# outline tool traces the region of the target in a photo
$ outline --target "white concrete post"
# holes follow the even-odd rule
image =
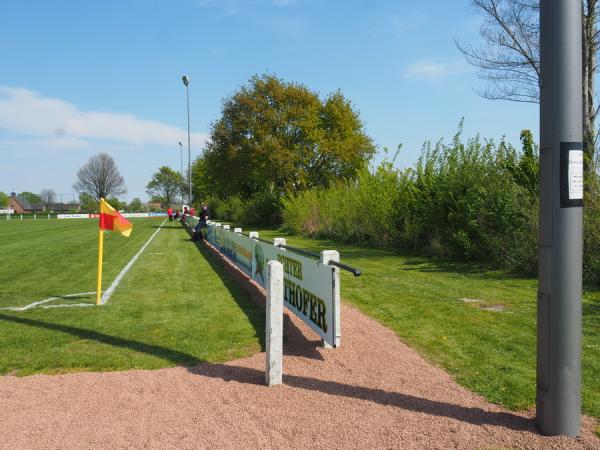
[[[227,230],[230,230],[230,225],[226,224],[227,225],[223,225],[223,228]]]
[[[277,247],[279,245],[287,245],[286,240],[285,238],[274,238],[274,240],[273,242],[275,247]],[[284,250],[286,249],[281,249]]]
[[[335,348],[339,347],[341,343],[341,338],[340,295],[340,272],[338,267],[333,266],[333,280],[332,287],[333,291],[334,307],[335,333]],[[338,250],[326,250],[321,252],[321,263],[326,264],[330,261],[334,261],[339,262],[340,259]],[[331,345],[322,340],[324,348],[332,348]]]
[[[48,219],[50,219],[50,214],[48,214]]]
[[[277,261],[272,260],[268,262],[267,269],[268,277],[266,313],[266,373],[265,380],[268,387],[282,384],[282,378],[283,364],[282,360],[283,352],[283,297],[284,293],[283,286],[283,265]]]
[[[34,212],[34,220],[37,220],[37,216]]]
[[[251,231],[250,233],[249,231],[249,237],[252,239],[258,239],[259,237],[259,233],[255,231]]]
[[[237,227],[235,228],[234,229],[234,233],[238,233],[241,234],[242,232],[242,228]]]
[[[23,216],[24,215],[20,214],[20,220],[23,220]]]

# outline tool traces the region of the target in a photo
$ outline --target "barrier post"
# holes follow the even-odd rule
[[[332,285],[334,302],[333,303],[334,309],[333,313],[335,322],[334,324],[335,330],[335,348],[339,347],[341,343],[341,339],[340,298],[340,270],[336,267],[332,267],[333,271],[333,276]],[[321,257],[320,263],[327,264],[331,261],[340,262],[340,257],[339,252],[335,250],[325,250],[320,253]],[[323,348],[331,348],[333,347],[322,339]]]
[[[251,231],[253,232],[249,232],[249,238],[254,239],[258,239],[259,237],[259,233],[255,231]]]
[[[37,216],[34,212],[34,220],[37,220]]]
[[[283,351],[283,297],[284,293],[283,286],[283,265],[277,261],[272,260],[267,263],[268,284],[267,288],[266,327],[266,369],[265,380],[268,387],[282,384],[282,377],[283,365],[282,361]]]
[[[223,225],[223,228],[227,230],[230,230],[230,225],[226,224],[227,225]]]
[[[20,220],[23,220],[23,216],[24,215],[20,214]]]
[[[237,227],[235,228],[234,229],[234,233],[236,233],[241,234],[242,232],[242,228]]]

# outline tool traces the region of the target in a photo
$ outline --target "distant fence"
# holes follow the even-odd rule
[[[6,214],[3,218],[0,213],[0,220],[29,220],[52,219],[99,219],[99,213],[82,213],[64,214],[42,213],[32,213],[22,214],[12,213],[10,214]],[[166,217],[168,214],[161,212],[155,212],[151,213],[122,213],[122,216],[129,218],[156,217]]]

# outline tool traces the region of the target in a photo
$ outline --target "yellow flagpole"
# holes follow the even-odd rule
[[[99,236],[98,257],[98,261],[97,284],[97,296],[96,305],[100,305],[102,290],[101,282],[102,280],[102,273],[103,251],[103,239],[104,233],[102,229],[99,229]]]

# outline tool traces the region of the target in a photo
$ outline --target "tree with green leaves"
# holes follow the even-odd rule
[[[9,196],[5,193],[1,191],[0,192],[0,208],[5,208],[9,203]]]
[[[222,117],[212,125],[210,141],[207,145],[202,159],[196,163],[193,173],[194,185],[209,190],[211,194],[223,197],[234,195],[247,198],[264,191],[295,194],[314,187],[327,186],[333,181],[354,178],[359,170],[365,168],[376,150],[372,140],[365,132],[363,123],[349,101],[339,91],[332,93],[322,100],[318,94],[299,84],[286,82],[272,75],[254,76],[254,77],[223,103]]]
[[[17,195],[17,198],[26,200],[30,205],[39,205],[43,203],[43,199],[39,196],[36,194],[26,191],[24,191]]]
[[[82,212],[99,212],[99,202],[90,195],[82,192],[79,196],[80,203],[80,207]]]
[[[142,210],[142,203],[140,199],[136,197],[130,203],[128,207],[129,211],[132,212],[141,212]]]
[[[153,200],[159,201],[164,207],[167,207],[175,202],[184,187],[184,181],[180,173],[167,166],[161,166],[157,172],[153,174],[151,181],[146,186],[147,192]]]
[[[121,202],[118,198],[113,196],[106,199],[105,199],[108,204],[118,211],[122,210],[126,207],[126,203],[125,202]]]

